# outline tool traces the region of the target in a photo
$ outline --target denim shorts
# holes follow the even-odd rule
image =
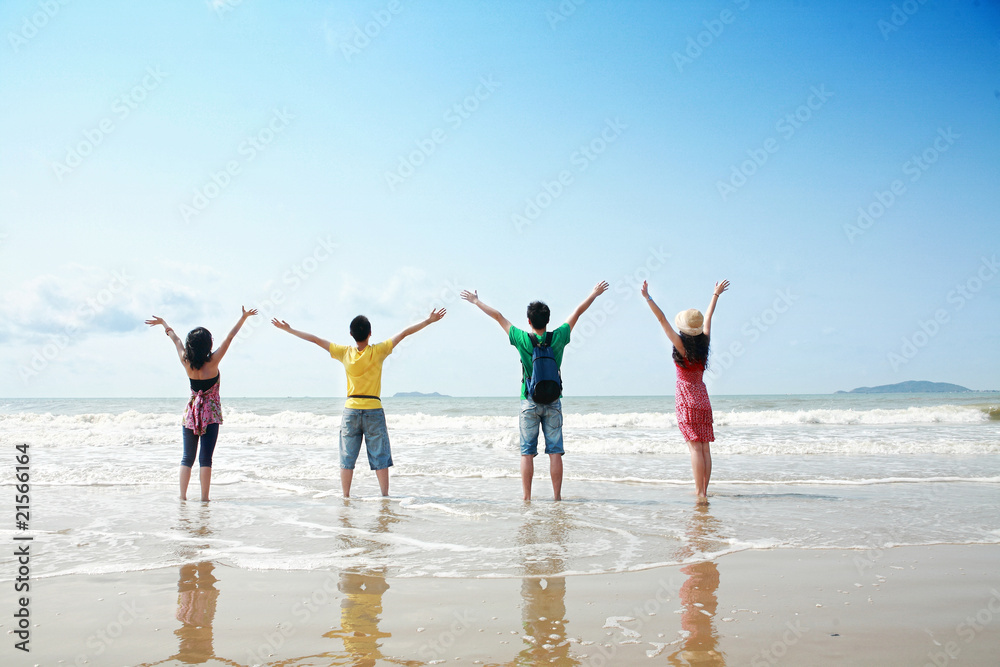
[[[522,399],[519,418],[519,423],[521,446],[521,455],[537,456],[537,448],[540,425],[544,435],[546,454],[564,454],[562,430],[563,420],[561,409],[561,399],[549,404],[538,404],[528,399]]]
[[[360,451],[362,441],[364,437],[369,465],[372,470],[384,469],[393,466],[389,438],[383,409],[353,409],[345,408],[342,418],[339,446],[340,468],[353,470]]]

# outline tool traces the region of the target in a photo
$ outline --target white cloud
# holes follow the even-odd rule
[[[435,288],[424,270],[408,266],[400,266],[390,275],[377,282],[370,279],[362,280],[352,276],[346,276],[340,282],[338,305],[351,312],[402,318],[410,317],[415,312],[424,310],[425,304],[429,304],[434,300]]]
[[[55,273],[44,274],[25,281],[0,295],[0,341],[31,344],[59,337],[71,344],[97,334],[121,334],[142,328],[144,320],[154,314],[189,321],[200,319],[218,307],[215,302],[206,300],[198,290],[187,285],[157,279],[140,282],[126,269],[112,271],[97,267],[72,264],[61,268]]]

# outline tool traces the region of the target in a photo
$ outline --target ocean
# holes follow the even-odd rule
[[[516,398],[387,398],[384,402],[393,450],[390,498],[384,501],[361,453],[350,501],[340,498],[337,444],[343,398],[223,399],[225,420],[215,454],[211,503],[177,500],[177,470],[181,453],[181,417],[186,399],[0,399],[0,427],[13,471],[14,445],[28,443],[31,457],[31,526],[35,535],[32,577],[147,570],[208,561],[250,570],[370,570],[394,577],[519,577],[538,565],[549,575],[622,572],[699,560],[746,549],[852,549],[872,553],[897,545],[1000,544],[1000,393],[882,395],[712,396],[716,423],[709,511],[691,519],[695,499],[688,454],[675,423],[672,397],[564,397],[565,443],[563,502],[552,503],[546,455],[537,457],[532,503],[521,502]],[[198,498],[196,471],[188,496]],[[10,474],[2,485],[13,494]]]

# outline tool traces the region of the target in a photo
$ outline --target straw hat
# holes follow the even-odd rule
[[[692,336],[696,336],[703,333],[704,318],[701,312],[696,309],[689,309],[679,312],[676,316],[674,322],[675,328],[682,333]]]

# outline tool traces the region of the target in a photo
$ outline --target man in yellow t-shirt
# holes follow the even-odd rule
[[[344,364],[347,378],[347,398],[341,424],[339,452],[343,495],[349,498],[355,464],[364,438],[370,468],[376,472],[382,496],[388,496],[389,480],[388,468],[393,465],[385,417],[380,398],[382,365],[384,360],[403,339],[440,320],[446,313],[445,309],[431,311],[427,319],[409,327],[390,339],[370,345],[371,327],[369,320],[363,315],[355,316],[350,325],[350,333],[357,345],[347,346],[335,344],[310,334],[292,329],[289,323],[273,318],[273,325],[298,337],[318,345]]]

